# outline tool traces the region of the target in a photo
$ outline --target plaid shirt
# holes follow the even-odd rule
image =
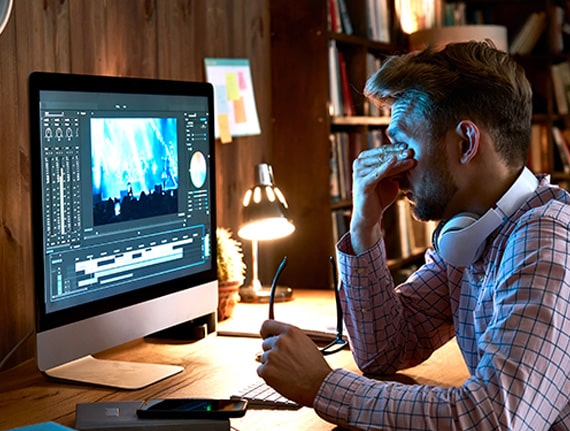
[[[419,363],[455,335],[470,373],[468,380],[460,387],[449,388],[376,381],[345,370],[335,370],[327,376],[314,403],[315,410],[322,418],[350,429],[461,430],[570,430],[570,205],[570,195],[562,189],[549,185],[547,178],[541,178],[538,190],[521,208],[490,236],[483,256],[467,268],[450,267],[431,249],[426,252],[426,263],[404,283],[395,288],[387,266],[383,241],[359,256],[354,256],[348,234],[338,243],[338,257],[343,287],[341,292],[346,323],[355,360],[363,373],[386,374]]]

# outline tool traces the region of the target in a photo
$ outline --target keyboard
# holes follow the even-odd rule
[[[232,399],[242,398],[248,400],[248,408],[253,409],[268,409],[291,410],[299,410],[302,406],[284,397],[267,384],[261,379],[260,379],[242,389],[235,395],[231,396]]]

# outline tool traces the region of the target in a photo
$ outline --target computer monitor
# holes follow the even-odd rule
[[[135,389],[182,371],[178,365],[119,363],[95,359],[94,354],[114,346],[205,316],[214,316],[217,308],[216,229],[213,106],[213,87],[208,83],[35,72],[29,76],[31,184],[35,290],[37,363],[40,370],[55,378]]]

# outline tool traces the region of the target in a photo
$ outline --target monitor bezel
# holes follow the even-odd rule
[[[208,102],[208,110],[213,117],[214,109],[214,97],[213,86],[206,82],[181,81],[143,78],[73,74],[50,72],[32,72],[29,77],[30,143],[32,233],[34,280],[34,295],[36,319],[36,332],[38,333],[138,304],[191,288],[209,283],[217,280],[215,236],[216,230],[216,193],[214,117],[208,123],[211,142],[208,173],[210,184],[210,200],[212,204],[211,221],[211,268],[200,272],[139,289],[135,292],[129,292],[71,307],[63,310],[46,313],[44,278],[44,249],[43,240],[44,234],[41,179],[41,151],[37,146],[41,145],[40,116],[40,91],[46,91],[141,94],[150,95],[184,95],[206,97]]]

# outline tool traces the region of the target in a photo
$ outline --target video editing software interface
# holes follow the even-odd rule
[[[40,95],[40,116],[44,250],[45,312],[49,313],[185,276],[212,268],[211,249],[215,233],[211,225],[212,197],[210,186],[210,148],[208,100],[206,96],[188,96],[148,94],[42,91]]]

